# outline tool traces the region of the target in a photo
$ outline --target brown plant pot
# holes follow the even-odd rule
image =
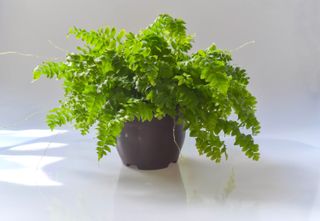
[[[122,161],[126,166],[135,165],[138,169],[145,170],[152,170],[166,168],[172,162],[177,162],[185,137],[185,133],[182,125],[175,124],[173,118],[167,116],[160,120],[155,118],[149,122],[143,122],[136,120],[126,123],[120,135],[117,140],[117,149]]]

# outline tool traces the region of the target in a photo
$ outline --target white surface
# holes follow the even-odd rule
[[[0,208],[1,220],[10,221],[22,220],[29,221],[55,220],[59,221],[120,220],[224,220],[281,221],[285,220],[296,221],[318,221],[320,217],[320,146],[314,146],[289,139],[258,138],[261,148],[262,159],[258,162],[247,160],[237,148],[230,148],[230,159],[217,165],[202,157],[197,156],[192,139],[187,139],[178,164],[171,164],[169,168],[155,171],[141,171],[123,166],[115,150],[98,164],[96,159],[94,139],[84,138],[73,132],[54,133],[50,136],[46,130],[41,131],[46,137],[33,138],[21,143],[19,137],[25,138],[25,131],[10,131],[0,135]],[[12,139],[11,146],[1,145],[1,140]]]
[[[0,221],[71,221],[148,220],[210,220],[320,221],[320,138],[320,40],[320,4],[318,0],[271,0],[265,1],[243,0],[199,0],[195,1],[177,0],[166,1],[160,0],[116,0],[77,0],[30,0],[26,1],[0,0],[0,52],[15,51],[40,55],[41,59],[14,55],[0,55]],[[149,24],[160,13],[168,13],[185,19],[190,33],[196,33],[194,50],[205,48],[214,41],[220,48],[233,49],[246,42],[256,42],[234,52],[234,62],[247,69],[251,78],[250,89],[258,99],[258,116],[262,124],[262,135],[257,140],[261,147],[262,158],[258,163],[247,160],[239,150],[230,147],[230,160],[217,165],[197,155],[192,140],[187,139],[178,165],[171,165],[168,169],[151,172],[136,171],[122,166],[116,151],[98,163],[95,152],[95,142],[92,136],[82,137],[67,127],[51,134],[44,123],[45,112],[57,105],[57,100],[63,95],[58,82],[43,79],[31,85],[32,69],[45,58],[61,57],[65,54],[49,44],[48,40],[62,48],[73,50],[76,44],[72,39],[66,40],[65,35],[69,27],[74,25],[91,29],[107,24],[135,32]]]

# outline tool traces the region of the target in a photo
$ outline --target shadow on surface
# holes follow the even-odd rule
[[[201,203],[219,203],[227,201],[232,202],[242,202],[264,204],[272,203],[304,207],[312,205],[317,194],[319,183],[319,171],[320,153],[319,149],[302,143],[286,140],[274,140],[264,139],[260,142],[262,158],[260,161],[256,162],[246,159],[239,151],[234,150],[230,151],[230,155],[234,157],[226,162],[219,164],[215,164],[205,159],[197,159],[189,157],[182,158],[180,165],[181,172],[187,195],[188,202]]]

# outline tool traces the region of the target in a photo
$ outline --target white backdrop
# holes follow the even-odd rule
[[[96,221],[117,220],[196,220],[262,220],[318,221],[320,216],[320,139],[320,14],[320,0],[314,0],[103,0],[0,0],[0,215],[0,220],[10,221],[23,220],[29,221],[58,220]],[[255,140],[260,144],[261,160],[254,162],[246,158],[239,148],[229,148],[229,159],[217,165],[197,154],[194,140],[186,139],[178,164],[171,164],[168,169],[153,171],[139,171],[122,166],[118,154],[114,151],[98,163],[95,151],[95,143],[91,136],[84,137],[66,127],[70,131],[57,130],[51,134],[45,124],[45,113],[56,104],[63,94],[58,81],[43,79],[31,84],[33,67],[47,58],[64,56],[64,52],[55,48],[49,41],[66,50],[74,50],[76,42],[65,37],[68,30],[73,25],[90,29],[105,25],[115,26],[135,32],[151,23],[159,13],[167,13],[185,20],[190,33],[197,33],[193,50],[205,48],[214,42],[221,48],[232,50],[247,42],[256,42],[233,52],[235,63],[247,69],[251,80],[250,89],[258,100],[258,117],[262,124],[262,136]],[[36,55],[40,58],[5,53],[11,51]]]
[[[235,63],[247,69],[251,79],[250,89],[258,100],[258,116],[262,124],[262,130],[264,134],[297,129],[317,127],[320,121],[320,2],[316,0],[289,0],[285,1],[271,0],[267,1],[241,0],[234,1],[230,0],[200,0],[194,1],[178,0],[174,1],[122,0],[113,1],[107,0],[74,1],[68,0],[21,0],[0,0],[0,52],[13,51],[38,55],[42,58],[27,57],[14,54],[0,56],[0,126],[9,128],[22,127],[44,127],[44,117],[46,111],[57,104],[57,100],[63,95],[58,82],[42,79],[35,83],[31,84],[33,68],[44,59],[63,56],[63,52],[53,47],[48,41],[52,41],[55,45],[68,50],[73,50],[76,43],[73,39],[66,39],[66,34],[69,28],[74,25],[90,29],[105,25],[114,26],[136,32],[150,23],[159,13],[167,13],[185,20],[190,33],[196,33],[194,50],[207,47],[214,41],[219,47],[226,49],[234,49],[246,42],[254,41],[256,42],[233,52]],[[29,119],[27,123],[23,123],[25,118],[37,112]]]

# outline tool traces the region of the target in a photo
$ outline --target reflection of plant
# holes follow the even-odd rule
[[[232,167],[231,173],[226,184],[224,188],[223,198],[225,199],[233,192],[236,187],[235,173],[233,168]]]
[[[116,137],[120,134],[125,122],[133,121],[135,117],[144,121],[149,121],[154,117],[160,119],[167,115],[172,117],[179,116],[179,121],[184,124],[185,129],[189,129],[191,136],[196,138],[196,145],[200,154],[204,154],[211,159],[219,162],[223,154],[227,157],[226,146],[220,135],[229,135],[235,137],[235,145],[239,145],[248,157],[258,161],[259,155],[258,145],[254,143],[252,135],[259,133],[260,126],[255,116],[256,100],[245,87],[250,83],[245,70],[230,64],[231,56],[228,52],[217,49],[215,45],[211,45],[208,49],[199,51],[191,55],[187,53],[191,48],[192,37],[186,34],[186,28],[183,20],[173,18],[168,15],[160,15],[155,22],[137,34],[127,33],[123,30],[117,32],[115,28],[101,28],[96,31],[87,31],[83,29],[73,28],[69,32],[86,44],[82,47],[78,47],[78,53],[68,53],[64,62],[46,62],[36,67],[34,71],[34,79],[38,79],[42,75],[51,78],[55,77],[64,81],[65,98],[60,101],[60,107],[52,109],[47,116],[47,123],[51,129],[69,122],[73,123],[75,127],[80,130],[84,136],[94,124],[97,130],[97,150],[99,159],[105,155],[116,142]],[[229,119],[232,114],[238,116],[237,120]],[[249,134],[245,134],[241,128],[249,129]]]

